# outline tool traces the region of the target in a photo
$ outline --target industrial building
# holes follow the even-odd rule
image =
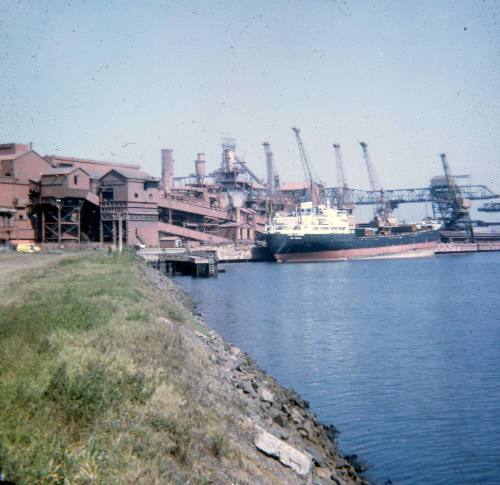
[[[433,177],[428,188],[384,190],[379,183],[365,143],[361,144],[370,179],[371,191],[348,188],[339,144],[334,145],[338,187],[326,187],[324,183],[313,179],[298,127],[294,129],[304,170],[304,181],[282,183],[274,167],[273,154],[269,143],[263,143],[267,171],[266,180],[261,180],[237,153],[235,139],[223,138],[220,166],[208,174],[204,153],[198,153],[193,162],[195,172],[187,176],[175,176],[175,161],[172,149],[161,149],[161,178],[151,176],[138,165],[55,155],[39,155],[30,144],[0,144],[0,245],[27,242],[68,247],[81,244],[94,245],[108,244],[146,247],[209,246],[242,243],[251,245],[263,238],[267,218],[277,211],[292,209],[301,201],[309,199],[328,200],[330,204],[348,211],[351,218],[355,205],[375,205],[377,214],[388,214],[401,203],[431,202],[434,214],[455,239],[462,237],[473,239],[467,201],[493,199],[499,196],[483,185],[458,185],[452,177],[444,155],[442,159],[446,176]]]
[[[265,223],[265,188],[242,162],[238,162],[233,146],[223,146],[224,159],[221,168],[207,177],[204,154],[199,153],[195,161],[195,173],[193,177],[174,178],[174,159],[172,149],[161,150],[161,179],[151,176],[136,165],[50,155],[41,156],[30,144],[0,144],[0,243],[34,242],[69,246],[84,243],[116,243],[120,241],[124,244],[158,247],[176,244],[179,239],[188,244],[221,244],[239,241],[252,242],[263,232]]]

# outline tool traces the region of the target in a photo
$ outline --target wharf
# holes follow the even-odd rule
[[[436,248],[435,254],[466,253],[475,252],[479,252],[500,251],[500,241],[495,241],[493,242],[487,242],[465,243],[439,243]]]
[[[194,254],[190,253],[184,248],[154,248],[138,250],[137,254],[147,263],[165,274],[173,275],[177,274],[190,275],[198,277],[203,276],[203,277],[216,276],[218,272],[218,261],[215,253],[211,251],[205,251],[201,254]]]

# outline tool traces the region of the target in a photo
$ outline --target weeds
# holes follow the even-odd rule
[[[68,373],[67,366],[64,362],[55,372],[43,396],[55,403],[68,420],[81,420],[90,421],[95,419],[98,415],[119,405],[126,401],[136,401],[144,403],[150,394],[145,388],[145,377],[141,374],[128,374],[125,370],[117,371],[98,361],[89,361],[85,368],[72,374]]]
[[[30,279],[21,280],[0,306],[0,472],[19,485],[35,483],[130,483],[147,473],[147,482],[172,483],[171,477],[193,477],[193,464],[198,463],[200,456],[211,456],[218,460],[229,453],[228,442],[218,428],[213,414],[194,398],[192,387],[199,377],[199,371],[187,371],[190,361],[181,331],[157,322],[160,316],[167,316],[173,321],[192,324],[194,319],[186,308],[167,296],[159,301],[158,294],[144,280],[137,260],[131,255],[97,254],[67,258],[50,268],[45,268]],[[160,382],[164,391],[156,398]]]

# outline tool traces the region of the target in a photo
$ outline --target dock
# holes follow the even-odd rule
[[[481,252],[500,251],[500,241],[482,242],[468,243],[464,242],[440,243],[436,246],[435,254],[467,253],[477,252]]]
[[[216,276],[218,272],[218,259],[215,252],[209,251],[204,251],[203,254],[198,253],[192,254],[185,248],[156,248],[152,249],[142,249],[136,253],[149,265],[168,275],[189,275],[197,277],[209,277]]]

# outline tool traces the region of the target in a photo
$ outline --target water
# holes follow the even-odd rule
[[[368,478],[382,485],[389,477],[395,484],[500,485],[500,252],[420,259],[297,264],[247,263],[226,266],[228,272],[213,279],[176,278],[176,282],[191,294],[211,326],[225,338],[248,352],[258,364],[287,386],[291,386],[311,402],[312,410],[326,423],[333,423],[341,430],[340,447],[344,453],[357,454],[369,465]]]

